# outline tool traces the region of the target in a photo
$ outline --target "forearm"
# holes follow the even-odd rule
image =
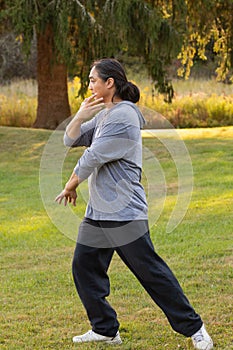
[[[65,190],[70,191],[74,191],[82,181],[77,175],[73,172],[70,178],[66,184],[65,186]]]
[[[81,134],[80,129],[82,122],[84,122],[92,118],[98,112],[105,107],[104,103],[102,102],[104,98],[95,99],[95,95],[90,96],[90,97],[85,99],[82,103],[79,110],[69,124],[66,129],[67,136],[71,138],[71,139],[75,139],[79,138],[80,134]]]
[[[125,154],[135,147],[136,143],[128,138],[128,130],[124,124],[119,123],[115,124],[111,123],[104,127],[98,137],[94,139],[90,147],[86,149],[81,157],[78,161],[74,169],[74,173],[80,178],[84,180],[88,178],[93,172],[95,168],[99,168],[104,164],[109,162],[123,158]]]
[[[78,176],[74,173],[73,172],[70,178],[65,186],[64,190],[55,198],[55,201],[61,204],[64,199],[64,205],[66,206],[68,202],[69,203],[74,204],[72,205],[76,206],[76,202],[77,196],[76,189],[81,182],[81,181]]]
[[[69,138],[74,139],[75,139],[79,138],[81,133],[80,128],[81,128],[82,120],[79,118],[78,113],[75,116],[68,125],[66,129],[66,132]]]

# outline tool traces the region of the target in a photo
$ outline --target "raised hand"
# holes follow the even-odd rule
[[[80,108],[76,114],[75,117],[76,119],[76,117],[83,122],[91,118],[98,112],[105,107],[105,104],[103,103],[103,99],[102,97],[97,99],[95,99],[96,94],[94,94],[84,100],[81,105]]]

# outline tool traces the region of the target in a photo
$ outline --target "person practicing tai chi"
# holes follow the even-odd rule
[[[194,349],[209,350],[213,348],[213,342],[206,330],[202,320],[190,304],[175,276],[167,265],[155,251],[150,236],[148,221],[147,204],[145,192],[140,182],[142,170],[142,149],[141,130],[144,124],[144,119],[136,104],[140,98],[140,92],[136,85],[128,81],[124,69],[116,59],[105,58],[94,62],[91,68],[89,78],[89,88],[93,95],[84,100],[79,110],[67,126],[64,137],[65,146],[72,147],[87,146],[63,190],[55,199],[59,203],[76,205],[77,194],[76,190],[80,183],[88,178],[89,198],[84,218],[80,226],[72,266],[74,282],[80,298],[86,310],[91,326],[91,330],[84,334],[73,337],[73,343],[96,342],[103,342],[107,344],[122,344],[119,329],[119,322],[115,311],[106,299],[110,292],[109,278],[107,272],[115,251],[132,272],[153,300],[163,311],[173,329],[186,337],[191,337]]]

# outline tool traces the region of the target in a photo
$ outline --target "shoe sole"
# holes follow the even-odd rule
[[[104,343],[108,344],[109,345],[118,345],[122,344],[122,341],[117,339],[118,340],[113,340],[105,341]]]
[[[122,340],[120,339],[104,340],[93,340],[85,341],[79,340],[81,341],[75,341],[73,338],[73,342],[74,344],[89,343],[104,343],[110,345],[118,345],[122,344]]]

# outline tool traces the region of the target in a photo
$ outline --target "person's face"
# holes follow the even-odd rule
[[[89,78],[89,89],[91,90],[92,94],[95,94],[95,98],[97,99],[102,97],[103,98],[103,102],[108,103],[106,102],[111,102],[112,97],[114,93],[114,81],[111,77],[106,81],[102,80],[99,76],[97,71],[94,66],[90,71]]]

